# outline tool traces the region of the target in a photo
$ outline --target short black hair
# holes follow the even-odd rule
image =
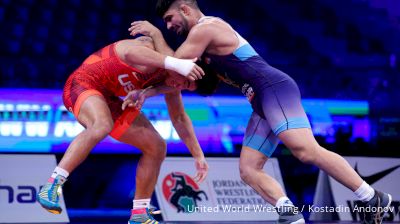
[[[160,17],[164,16],[165,12],[167,12],[170,7],[176,2],[181,1],[179,2],[185,3],[192,6],[192,7],[197,8],[198,8],[197,0],[158,0],[156,6],[156,12]]]
[[[196,90],[195,90],[197,94],[204,96],[208,96],[213,94],[216,92],[218,85],[221,81],[218,75],[218,73],[207,64],[202,61],[197,61],[196,64],[200,66],[203,70],[205,74],[202,79],[196,80],[196,84],[197,86]]]

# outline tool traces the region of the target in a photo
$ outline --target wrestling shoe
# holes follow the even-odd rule
[[[277,224],[305,224],[305,220],[302,214],[299,212],[297,207],[291,206],[282,206],[278,208],[276,208],[276,209],[279,215],[279,220],[278,218]]]
[[[370,201],[363,203],[363,210],[364,208],[362,224],[381,224],[382,222],[384,213],[388,211],[389,208],[392,201],[392,196],[389,194],[385,193],[375,190],[375,194],[373,198]]]
[[[132,209],[131,212],[131,216],[128,222],[128,224],[159,224],[159,222],[155,220],[152,216],[152,214],[156,214],[160,211],[154,212],[152,211],[154,210],[150,210],[147,208],[142,208],[138,209]]]
[[[40,190],[37,195],[37,200],[41,206],[47,210],[48,211],[54,214],[61,214],[62,210],[62,209],[59,204],[59,195],[61,194],[62,186],[65,182],[67,179],[59,175],[55,178],[50,178],[46,184]]]

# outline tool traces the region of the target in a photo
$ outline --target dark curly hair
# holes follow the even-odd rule
[[[185,3],[197,9],[198,9],[198,5],[196,0],[158,0],[156,4],[156,11],[157,15],[161,16],[162,17],[165,13],[173,4],[177,2],[180,3]]]
[[[219,82],[221,81],[219,77],[218,78],[218,73],[207,64],[202,61],[197,61],[196,64],[200,66],[203,70],[205,74],[202,79],[196,80],[197,87],[195,91],[200,95],[204,96],[208,96],[213,94],[216,92]]]

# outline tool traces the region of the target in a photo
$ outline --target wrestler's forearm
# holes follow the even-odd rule
[[[204,155],[199,143],[195,135],[194,129],[191,121],[187,114],[186,113],[174,119],[172,117],[172,120],[174,127],[182,141],[184,142],[193,157],[196,158],[204,157]]]
[[[162,54],[172,56],[174,55],[174,52],[167,43],[164,38],[161,32],[162,31],[157,31],[159,32],[154,32],[151,37],[152,37],[155,47],[156,51],[160,52]]]
[[[176,89],[172,87],[170,87],[166,85],[158,85],[160,86],[155,86],[148,89],[147,89],[145,93],[146,97],[147,98],[159,95],[168,93],[174,91],[176,91]]]
[[[126,62],[127,62],[132,65],[141,65],[154,67],[159,68],[164,68],[165,63],[164,62],[166,57],[165,55],[148,48],[143,46],[133,46],[126,49],[123,56]]]
[[[180,91],[175,91],[165,95],[165,99],[167,104],[168,110],[172,123],[180,138],[185,144],[194,158],[204,158],[203,152],[197,139],[195,133],[192,122],[186,112],[185,112]]]
[[[184,76],[200,73],[201,68],[194,63],[192,59],[179,59],[169,56],[167,56],[159,52],[153,50],[147,47],[141,46],[133,46],[126,48],[122,57],[124,61],[131,65],[141,65],[159,68],[164,68],[168,70],[174,71]]]

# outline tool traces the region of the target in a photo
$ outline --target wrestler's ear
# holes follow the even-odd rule
[[[191,9],[188,5],[184,4],[181,4],[180,7],[180,9],[185,16],[189,16],[191,13]]]

